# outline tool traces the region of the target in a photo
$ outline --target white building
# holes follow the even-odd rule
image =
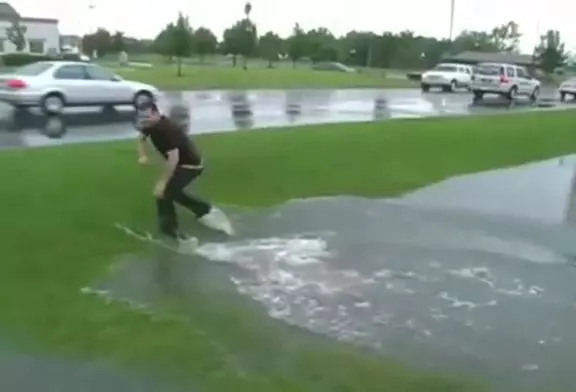
[[[60,38],[58,24],[58,20],[54,19],[27,17],[21,16],[9,3],[0,3],[0,53],[5,53],[16,52],[16,48],[14,44],[7,39],[6,29],[12,26],[14,20],[18,20],[21,25],[26,27],[25,37],[26,45],[23,51],[26,52],[43,54],[44,53],[52,53],[59,52],[60,42]]]

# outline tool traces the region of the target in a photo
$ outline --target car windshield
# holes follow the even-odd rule
[[[440,71],[451,72],[456,72],[457,68],[457,67],[452,65],[448,65],[440,64],[435,67],[434,70]]]
[[[500,73],[500,68],[502,68],[498,65],[492,64],[482,64],[477,66],[475,72],[476,74],[485,75],[499,75]]]
[[[52,63],[39,62],[30,64],[15,69],[12,73],[16,75],[27,76],[35,76],[39,75],[47,70],[52,67]]]

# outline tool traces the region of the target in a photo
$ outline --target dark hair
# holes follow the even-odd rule
[[[150,110],[154,113],[158,113],[159,111],[159,109],[156,103],[152,101],[147,101],[139,105],[138,109],[142,111]]]

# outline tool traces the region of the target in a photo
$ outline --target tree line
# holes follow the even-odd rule
[[[522,35],[517,24],[511,21],[487,31],[465,30],[452,40],[421,36],[411,31],[404,31],[396,34],[389,32],[378,33],[362,31],[352,31],[342,36],[336,36],[323,26],[305,31],[296,23],[290,36],[283,38],[271,30],[259,35],[255,22],[250,18],[251,6],[248,2],[245,7],[243,17],[225,30],[221,40],[206,26],[193,27],[185,15],[179,14],[176,21],[167,25],[153,40],[145,41],[126,37],[120,32],[111,35],[105,28],[83,38],[83,48],[86,53],[96,50],[101,55],[123,51],[130,53],[155,53],[177,60],[196,55],[201,61],[208,56],[218,54],[231,57],[231,66],[242,66],[247,69],[251,58],[267,59],[269,67],[274,67],[279,60],[290,60],[295,66],[300,61],[319,62],[340,62],[349,66],[409,69],[421,69],[436,65],[446,54],[457,54],[465,51],[518,53]],[[550,30],[543,35],[538,46],[534,48],[533,55],[545,71],[551,72],[565,64],[568,54],[558,31]]]

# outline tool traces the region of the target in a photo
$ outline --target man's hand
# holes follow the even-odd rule
[[[149,164],[149,160],[147,156],[140,156],[138,159],[138,163],[141,165],[147,165]]]
[[[153,193],[156,198],[163,198],[164,196],[166,185],[167,184],[163,181],[158,181],[155,186],[154,189]]]

